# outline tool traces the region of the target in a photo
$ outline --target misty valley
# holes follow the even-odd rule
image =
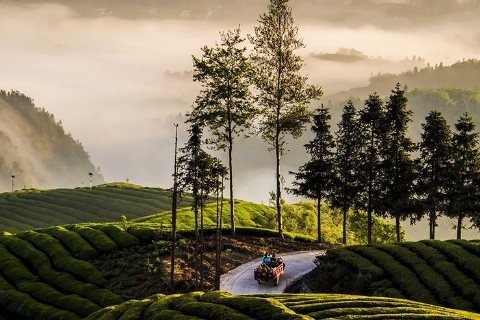
[[[273,0],[89,1],[0,0],[0,320],[298,319],[480,319],[480,19],[480,0]]]

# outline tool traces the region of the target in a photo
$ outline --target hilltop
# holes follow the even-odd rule
[[[0,90],[0,148],[2,152],[0,156],[0,191],[12,190],[12,181],[11,176],[15,175],[14,184],[15,189],[38,187],[45,188],[56,186],[78,186],[82,182],[88,185],[89,178],[88,173],[93,173],[96,183],[103,183],[103,177],[99,171],[92,163],[88,154],[84,149],[81,143],[64,130],[60,121],[56,121],[53,115],[42,108],[37,107],[32,99],[17,91],[8,91]]]

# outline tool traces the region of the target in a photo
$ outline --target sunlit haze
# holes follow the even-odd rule
[[[65,130],[81,141],[95,165],[99,166],[107,181],[129,181],[140,185],[170,187],[173,162],[173,123],[180,121],[179,114],[184,114],[192,104],[200,88],[192,80],[192,55],[200,55],[200,48],[205,45],[212,46],[219,38],[219,32],[234,28],[240,25],[244,36],[251,33],[258,17],[266,8],[267,1],[252,1],[258,10],[239,11],[228,16],[191,17],[182,9],[171,8],[172,16],[163,18],[116,16],[114,11],[106,16],[100,17],[90,14],[59,4],[35,2],[0,1],[0,89],[18,90],[33,98],[37,106],[45,108],[63,123]],[[380,72],[398,73],[413,68],[412,64],[402,60],[415,56],[425,59],[423,63],[453,63],[464,58],[480,58],[480,22],[478,15],[465,13],[443,15],[437,20],[431,17],[402,20],[394,15],[389,17],[376,16],[372,23],[369,13],[359,11],[356,20],[342,19],[321,19],[329,14],[324,11],[320,1],[312,8],[320,13],[306,12],[301,0],[291,0],[291,6],[306,48],[299,52],[307,62],[304,71],[309,77],[310,83],[322,85],[325,95],[368,84],[368,78]],[[269,190],[274,189],[273,160],[273,155],[262,162],[238,164],[236,196],[242,199],[266,203]],[[320,55],[336,53],[341,48],[354,49],[364,55],[364,59],[349,63],[320,59]],[[266,152],[267,146],[256,140],[257,152]],[[180,144],[184,143],[186,134],[181,134]],[[297,169],[285,167],[285,173]],[[333,5],[325,5],[325,10],[330,10]],[[184,132],[186,124],[179,128]]]

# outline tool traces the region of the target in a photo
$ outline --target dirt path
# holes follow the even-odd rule
[[[259,284],[255,281],[253,276],[254,270],[261,262],[261,258],[256,259],[240,266],[221,276],[221,282],[220,289],[236,295],[243,294],[266,293],[282,293],[290,285],[315,268],[314,259],[316,255],[325,253],[325,250],[317,250],[315,251],[309,251],[293,252],[276,255],[282,257],[285,263],[285,271],[281,278],[278,286],[274,286],[273,282],[269,283]]]

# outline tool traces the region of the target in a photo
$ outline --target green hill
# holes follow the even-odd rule
[[[0,231],[17,232],[37,228],[42,228],[57,225],[86,222],[109,222],[120,221],[122,215],[132,219],[171,209],[170,191],[159,188],[145,188],[131,184],[119,183],[97,185],[91,190],[87,188],[42,190],[34,189],[28,189],[0,194]],[[190,198],[186,195],[179,207],[190,205]]]
[[[92,163],[80,142],[64,131],[61,122],[57,122],[53,115],[35,105],[32,99],[17,91],[6,92],[0,89],[0,147],[2,151],[0,155],[0,191],[11,190],[11,175],[15,175],[15,189],[30,187],[50,188],[56,186],[63,186],[68,187],[80,185],[82,181],[88,183],[88,172],[93,173],[96,184],[104,181],[100,172]]]
[[[91,190],[87,188],[42,190],[28,189],[0,194],[0,231],[16,232],[59,225],[89,222],[121,222],[123,214],[130,221],[160,223],[166,228],[171,224],[171,204],[170,191],[165,189],[144,187],[123,183],[111,183],[96,186]],[[284,204],[285,231],[301,234],[310,237],[316,237],[316,206],[311,203],[302,202],[297,204]],[[276,229],[276,211],[273,207],[244,201],[236,200],[236,219],[238,227],[246,227],[272,229]],[[322,219],[324,234],[323,239],[330,243],[340,243],[342,238],[341,221],[341,213],[324,206],[322,210]],[[364,212],[350,212],[348,224],[348,242],[359,244],[366,243],[365,227],[363,221],[367,219]],[[182,229],[192,229],[194,225],[194,215],[191,209],[192,198],[186,193],[179,205],[177,225]],[[376,242],[383,243],[395,242],[394,225],[375,217],[374,232]],[[216,227],[216,204],[210,201],[204,209],[204,224],[206,228]],[[228,227],[230,223],[229,206],[225,200],[223,207],[223,226]]]
[[[446,241],[430,240],[425,240],[418,242],[408,242],[392,245],[353,246],[328,251],[326,255],[317,257],[319,267],[305,280],[305,284],[315,292],[349,293],[402,298],[458,309],[480,312],[480,245],[479,241],[453,240]]]
[[[194,292],[189,294],[164,296],[165,295],[156,295],[143,300],[132,300],[119,305],[105,308],[89,316],[85,320],[109,319],[113,320],[128,319],[134,320],[167,319],[186,319],[250,320],[255,319],[268,320],[272,319],[293,320],[330,319],[435,319],[478,319],[479,315],[406,300],[357,296],[316,294],[278,295],[267,294],[263,295],[234,296],[228,293],[215,291],[210,293]]]

